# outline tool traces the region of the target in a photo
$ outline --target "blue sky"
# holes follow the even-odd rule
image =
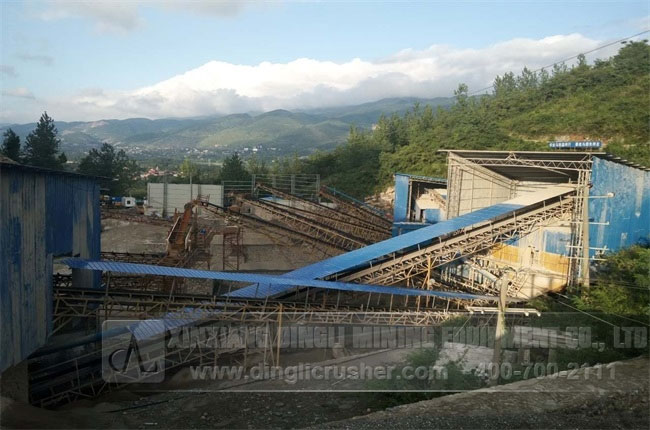
[[[198,1],[183,4],[179,1],[20,2],[4,0],[1,7],[1,76],[0,122],[34,121],[45,108],[57,119],[91,120],[105,118],[186,116],[283,107],[291,109],[336,104],[352,104],[386,96],[443,96],[451,94],[458,82],[468,82],[474,88],[490,83],[496,73],[541,65],[647,29],[649,8],[648,1],[446,2],[264,2]],[[611,55],[612,49],[596,55]],[[257,67],[267,61],[271,67]],[[299,58],[313,61],[295,63]]]

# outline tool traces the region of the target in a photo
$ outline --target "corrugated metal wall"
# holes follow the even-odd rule
[[[100,258],[100,230],[99,185],[90,178],[45,172],[21,166],[0,165],[0,322],[2,329],[0,355],[0,371],[23,360],[46,342],[51,329],[52,319],[52,258],[59,255],[73,255]],[[84,281],[85,286],[99,287],[99,274],[80,274],[79,279]]]
[[[592,221],[600,223],[609,223],[609,225],[590,225],[590,247],[599,248],[607,247],[608,250],[617,250],[650,239],[650,172],[600,158],[594,156],[592,171],[592,187],[590,191],[589,210],[589,217]],[[602,198],[609,193],[614,193],[614,197]],[[591,250],[592,255],[598,250]]]
[[[52,276],[52,256],[46,250],[47,232],[45,219],[46,207],[46,181],[44,176],[15,169],[4,169],[0,166],[0,321],[1,327],[0,372],[21,361],[37,348],[45,343],[51,328],[52,298],[51,282]]]

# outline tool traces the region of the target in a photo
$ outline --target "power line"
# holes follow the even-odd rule
[[[598,317],[588,312],[579,309],[559,300],[556,298],[552,298],[557,302],[575,310],[590,316],[595,319],[599,320],[615,327],[619,327],[619,326]],[[645,326],[649,326],[649,324],[645,322],[639,321],[632,318],[627,317],[617,314],[611,313],[606,314],[610,315],[631,321],[641,324]],[[565,298],[570,299],[569,297],[559,293],[556,294]]]
[[[601,318],[595,316],[588,312],[579,309],[561,301],[556,298],[554,298],[554,300],[563,305],[582,313],[587,315],[595,319],[605,323],[612,326],[613,327],[618,327],[618,326],[612,323]]]
[[[646,33],[650,33],[650,30],[646,30],[639,33],[620,39],[581,53],[575,55],[542,67],[534,70],[533,69],[532,73],[536,73],[543,70],[565,62],[569,61],[578,57],[581,55],[586,55],[605,48],[622,42],[628,40]],[[494,84],[489,86],[472,92],[467,95],[469,96],[474,95],[488,90],[493,88]]]

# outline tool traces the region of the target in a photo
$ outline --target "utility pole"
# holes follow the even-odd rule
[[[506,334],[506,326],[505,315],[506,309],[507,287],[508,285],[504,276],[498,279],[499,289],[499,294],[497,318],[493,353],[492,366],[490,366],[490,370],[494,372],[491,376],[489,383],[490,386],[497,385],[499,378],[501,365],[502,345],[502,341]]]
[[[168,192],[168,181],[167,174],[166,171],[163,177],[163,202],[162,213],[162,217],[165,218],[167,217]]]

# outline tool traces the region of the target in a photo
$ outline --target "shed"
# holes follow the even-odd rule
[[[52,307],[53,293],[52,286],[53,262],[56,257],[73,256],[92,258],[100,258],[100,222],[99,185],[94,177],[21,165],[5,158],[0,158],[0,323],[1,327],[0,372],[22,361],[46,343],[52,328]],[[99,276],[80,273],[75,275],[76,281],[87,287],[99,287]]]

